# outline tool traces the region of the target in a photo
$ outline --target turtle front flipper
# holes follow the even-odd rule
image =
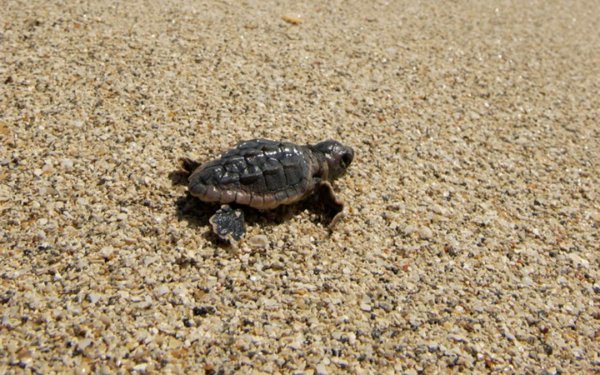
[[[240,240],[245,233],[245,228],[244,215],[242,209],[234,209],[227,205],[223,205],[209,220],[213,228],[213,232],[221,239],[230,242],[236,242]]]
[[[327,219],[328,223],[328,227],[331,229],[343,218],[344,214],[343,209],[344,209],[344,205],[343,201],[336,196],[332,186],[328,181],[321,181],[317,187],[317,194],[319,200],[323,206],[323,211]]]

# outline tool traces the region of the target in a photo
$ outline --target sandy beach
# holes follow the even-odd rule
[[[2,1],[0,8],[0,374],[51,373],[360,374],[510,373],[527,374],[591,374],[600,372],[600,42],[598,1],[335,1],[331,3],[282,1]],[[190,197],[178,174],[180,157],[208,161],[239,142],[254,138],[285,140],[303,144],[334,138],[354,148],[356,156],[346,175],[335,182],[335,193],[345,201],[345,217],[332,231],[310,205],[292,207],[286,212],[249,213],[247,234],[235,248],[218,242],[208,221],[213,209]]]

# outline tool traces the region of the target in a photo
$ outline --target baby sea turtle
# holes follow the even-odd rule
[[[188,159],[182,159],[184,169],[190,173],[188,190],[190,194],[205,202],[222,203],[221,207],[209,220],[215,232],[221,239],[239,241],[245,232],[244,216],[242,210],[231,208],[229,204],[245,205],[262,210],[272,209],[281,205],[290,205],[318,192],[329,198],[329,205],[334,208],[337,217],[343,210],[343,203],[336,198],[330,182],[344,174],[354,157],[353,149],[333,140],[328,140],[312,145],[298,145],[289,142],[260,139],[253,139],[240,143],[214,160],[201,164]]]

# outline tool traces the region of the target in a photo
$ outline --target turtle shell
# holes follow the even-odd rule
[[[315,183],[312,178],[312,167],[311,151],[306,147],[287,142],[281,142],[262,139],[255,139],[240,143],[217,159],[208,162],[198,167],[189,178],[189,190],[191,194],[206,202],[236,203],[260,209],[273,208],[283,204],[289,204],[300,200],[313,189]]]

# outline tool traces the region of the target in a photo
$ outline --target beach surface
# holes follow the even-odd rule
[[[359,374],[506,373],[567,374],[600,372],[600,44],[599,1],[334,1],[329,3],[284,1],[3,1],[0,21],[0,373],[230,373]],[[215,209],[189,197],[177,160],[183,156],[205,162],[242,140],[254,138],[287,140],[302,144],[334,138],[352,147],[357,155],[346,175],[335,182],[336,194],[346,202],[344,218],[330,231],[317,207],[306,205],[273,212],[248,213],[248,233],[236,247],[217,242],[207,221]]]

